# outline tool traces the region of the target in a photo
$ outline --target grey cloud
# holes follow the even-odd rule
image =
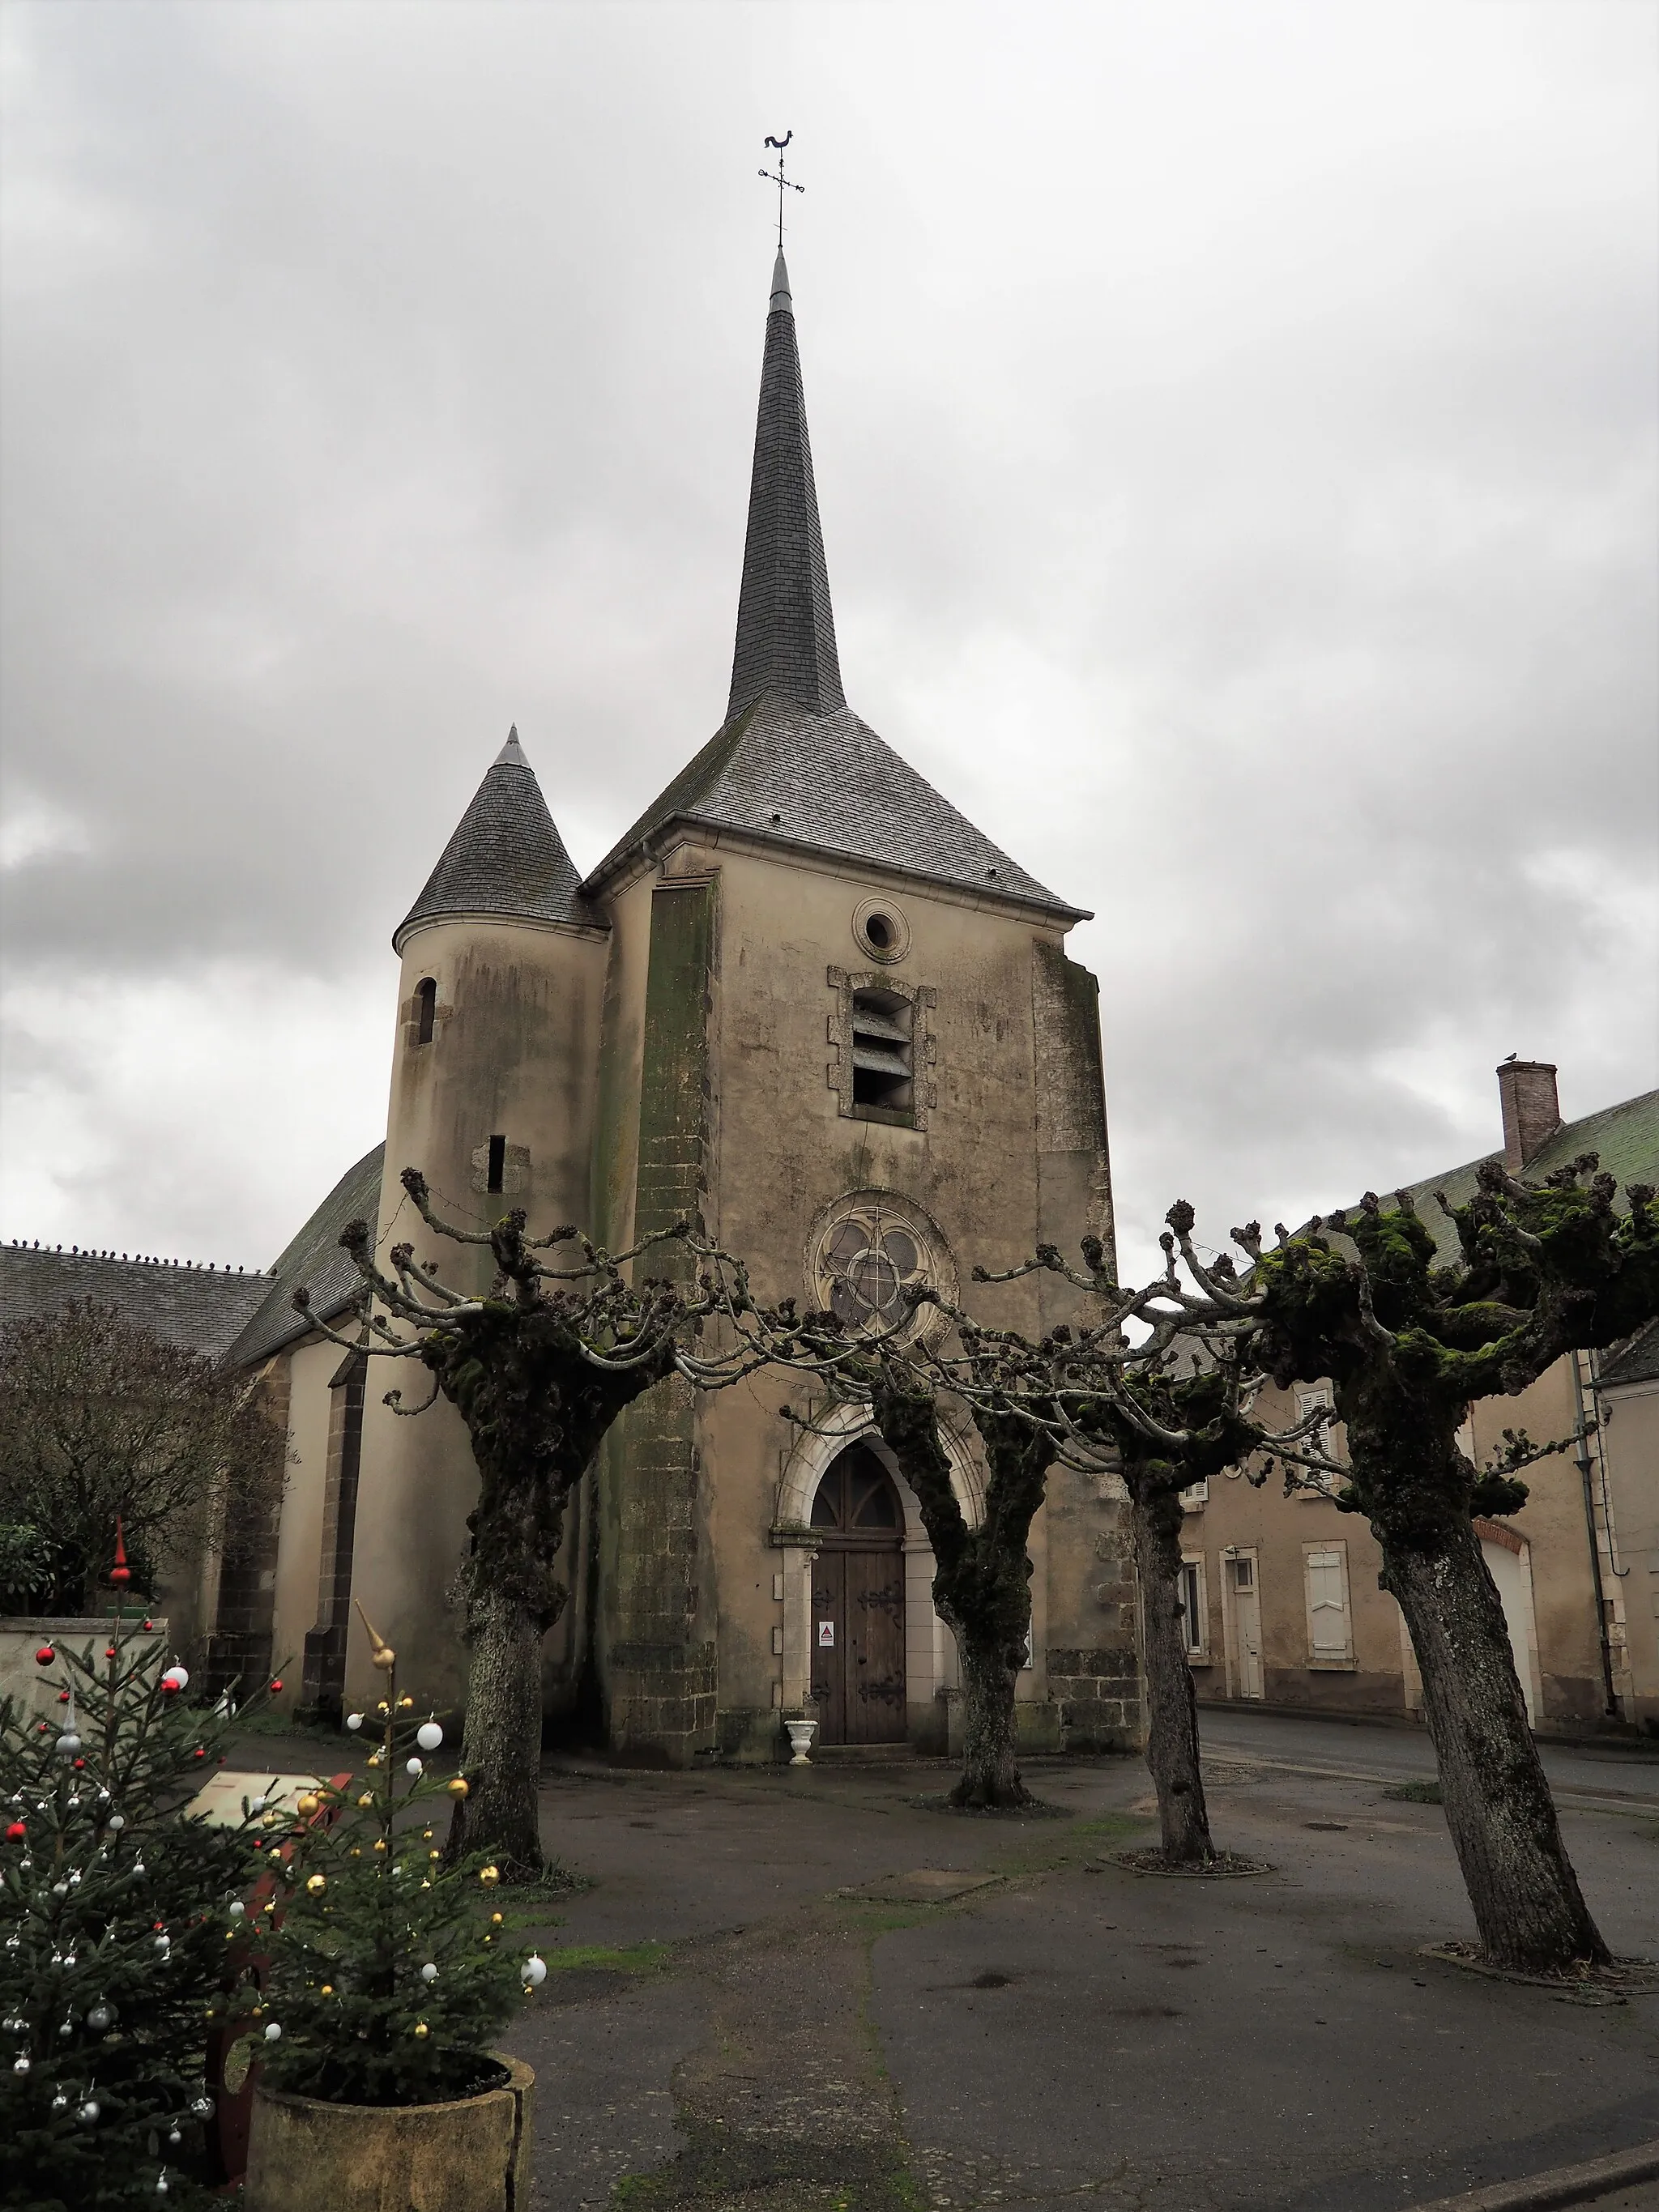
[[[1653,25],[1621,5],[1094,9],[424,8],[255,5],[215,9],[17,5],[7,15],[4,693],[10,800],[47,804],[84,825],[88,851],[45,852],[4,878],[12,974],[127,987],[240,960],[357,993],[514,719],[579,864],[591,863],[717,723],[726,692],[769,259],[759,139],[790,122],[808,198],[792,211],[792,264],[848,694],[858,710],[1039,878],[1100,913],[1074,944],[1100,971],[1119,1186],[1139,1251],[1176,1188],[1219,1212],[1296,1211],[1482,1150],[1496,1121],[1489,1068],[1503,1051],[1560,1052],[1569,1110],[1584,1111],[1655,1080],[1649,977],[1655,807]],[[8,1075],[95,1109],[114,1163],[61,1234],[107,1243],[125,1161],[154,1139],[96,1070],[19,1032]],[[130,1243],[160,1249],[203,1203],[147,1154]],[[248,1203],[250,1224],[311,1204],[312,1151]],[[380,1108],[377,1076],[334,1111],[343,1164]],[[24,1199],[72,1208],[76,1191],[23,1170]]]

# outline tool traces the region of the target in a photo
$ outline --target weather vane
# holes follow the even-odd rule
[[[785,191],[791,190],[804,193],[805,187],[786,178],[784,167],[785,150],[793,139],[793,128],[781,139],[769,135],[764,141],[766,147],[775,149],[778,158],[776,172],[763,168],[758,173],[763,179],[777,186],[779,202],[778,213],[779,252],[782,251],[784,227],[783,212]]]

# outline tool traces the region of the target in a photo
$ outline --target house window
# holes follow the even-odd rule
[[[1202,1480],[1181,1491],[1180,1499],[1184,1513],[1200,1511],[1208,1503],[1208,1480]]]
[[[507,1140],[504,1134],[492,1134],[489,1139],[486,1189],[489,1194],[500,1194],[503,1191],[507,1148]]]
[[[1182,1609],[1183,1638],[1189,1662],[1207,1664],[1207,1616],[1204,1569],[1201,1557],[1184,1557],[1179,1571],[1178,1595]]]
[[[855,1108],[870,1108],[908,1114],[914,1103],[913,1007],[907,1000],[884,989],[861,989],[853,993],[851,1018],[854,1102]]]
[[[435,980],[427,976],[417,984],[416,994],[416,1043],[422,1045],[432,1042],[434,1032],[437,988]]]
[[[1311,1668],[1352,1668],[1355,1664],[1346,1547],[1346,1541],[1304,1546],[1309,1662]]]
[[[820,1309],[832,1312],[849,1331],[860,1334],[927,1332],[930,1321],[939,1323],[936,1306],[915,1307],[908,1293],[923,1285],[932,1285],[947,1301],[955,1299],[956,1275],[943,1235],[921,1208],[890,1191],[869,1190],[846,1194],[826,1208],[815,1224],[805,1258],[808,1294]]]

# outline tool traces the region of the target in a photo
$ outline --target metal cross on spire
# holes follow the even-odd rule
[[[793,128],[781,139],[769,135],[764,141],[765,146],[776,150],[778,160],[775,172],[763,168],[757,173],[764,179],[776,185],[778,190],[778,252],[782,252],[784,226],[783,212],[785,191],[792,189],[801,194],[806,188],[786,178],[784,164],[785,149],[793,138]]]

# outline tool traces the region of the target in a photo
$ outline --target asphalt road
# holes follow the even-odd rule
[[[1200,1741],[1206,1753],[1331,1773],[1358,1772],[1401,1779],[1432,1777],[1435,1771],[1434,1749],[1422,1729],[1364,1720],[1346,1721],[1200,1705]],[[1538,1742],[1543,1765],[1557,1796],[1624,1801],[1659,1808],[1659,1745],[1562,1743],[1545,1738]]]

